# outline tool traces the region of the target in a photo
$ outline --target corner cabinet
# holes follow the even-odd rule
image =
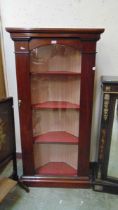
[[[23,182],[30,186],[41,186],[64,187],[90,187],[90,170],[89,166],[90,146],[91,129],[92,109],[94,78],[96,47],[96,43],[100,38],[100,34],[103,33],[104,29],[33,29],[11,28],[5,29],[10,33],[11,37],[15,44],[16,66],[18,90],[21,136],[23,164],[23,175],[21,178]]]

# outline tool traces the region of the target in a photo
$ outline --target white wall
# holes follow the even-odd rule
[[[105,28],[105,33],[101,36],[101,40],[98,42],[97,49],[98,53],[96,63],[97,68],[96,72],[95,85],[94,108],[93,123],[92,133],[91,160],[94,160],[96,151],[95,148],[97,138],[98,116],[99,105],[100,87],[100,75],[118,75],[118,69],[117,71],[118,63],[118,41],[117,37],[118,31],[118,22],[117,24],[118,16],[118,1],[116,0],[52,0],[1,0],[1,12],[3,25],[4,39],[5,54],[6,62],[6,72],[8,80],[9,95],[14,96],[15,104],[15,119],[16,127],[17,147],[17,151],[20,152],[20,145],[19,122],[17,104],[16,76],[15,73],[15,63],[13,51],[13,43],[10,38],[9,34],[5,31],[5,27],[43,27],[41,28],[50,27],[57,27],[90,28],[94,27],[97,28]]]

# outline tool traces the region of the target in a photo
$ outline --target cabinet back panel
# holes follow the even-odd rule
[[[37,168],[46,164],[50,162],[64,162],[76,169],[77,169],[78,151],[78,145],[70,145],[52,144],[34,144],[35,163],[35,168]]]
[[[80,100],[80,80],[78,76],[70,76],[58,75],[56,76],[53,75],[49,76],[39,76],[41,77],[32,76],[31,81],[31,90],[32,104],[40,103],[48,101],[64,101],[76,104],[79,104]]]
[[[57,110],[53,110],[47,109],[48,110],[43,109],[45,110],[34,110],[33,113],[33,130],[34,136],[35,136],[52,131],[65,131],[77,137],[79,136],[79,112],[75,110],[60,110],[62,109]]]
[[[31,51],[30,58],[30,71],[33,72],[41,72],[54,71],[58,71],[77,72],[81,72],[81,55],[79,51],[73,47],[71,47],[63,45],[55,44],[56,40],[52,40],[52,44],[51,45],[43,46],[36,48]],[[54,45],[53,43],[54,41]]]

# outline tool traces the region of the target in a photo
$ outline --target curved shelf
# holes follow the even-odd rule
[[[63,131],[52,131],[54,132],[49,132],[33,137],[34,143],[62,143],[66,144],[64,143],[71,144],[78,144],[79,140],[79,138],[67,132]]]
[[[79,104],[69,103],[71,102],[57,101],[48,101],[46,102],[34,104],[32,106],[33,109],[48,109],[46,108],[51,109],[80,109],[80,108]]]
[[[45,72],[41,71],[43,72],[30,72],[32,76],[33,74],[35,76],[36,74],[36,76],[40,75],[38,76],[43,75],[75,75],[76,77],[76,75],[80,76],[82,74],[80,72],[76,72],[62,71],[46,71],[48,72],[44,71]]]
[[[77,170],[75,169],[71,166],[63,162],[50,162],[42,166],[37,169],[36,170],[36,174],[41,175],[51,175],[66,176],[77,176]]]

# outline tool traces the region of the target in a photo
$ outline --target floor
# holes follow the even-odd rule
[[[111,195],[111,194],[95,192],[91,189],[73,189],[51,188],[30,188],[30,193],[26,192],[17,185],[8,195],[0,205],[0,210],[22,210],[26,209],[31,210],[117,210],[118,208],[118,195]],[[9,171],[9,174],[11,169],[11,165],[9,164],[6,169],[2,172],[2,176],[5,176]],[[21,162],[19,162],[18,165],[18,172],[21,173],[22,169]]]

